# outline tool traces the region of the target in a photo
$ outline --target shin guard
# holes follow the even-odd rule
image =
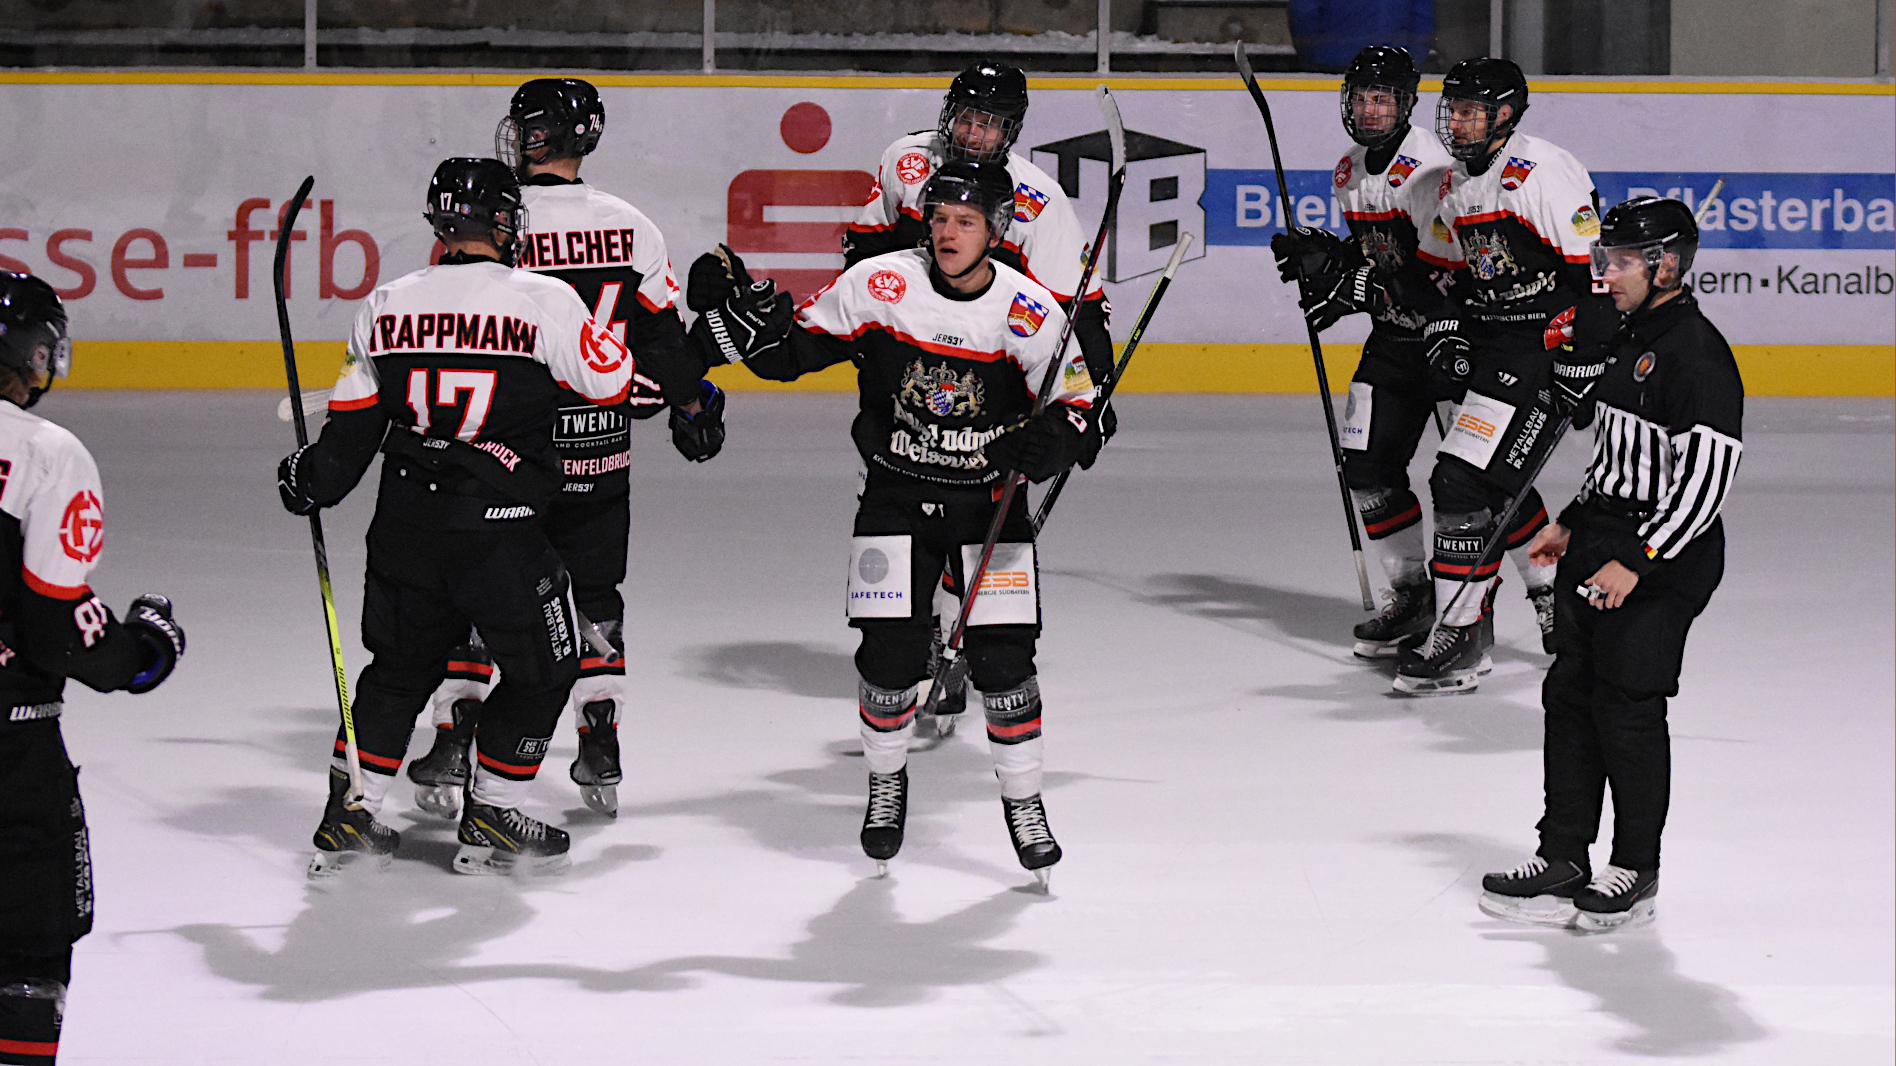
[[[66,986],[57,980],[34,978],[0,983],[0,1062],[54,1066],[63,1019]]]
[[[1366,549],[1382,568],[1384,575],[1392,587],[1404,587],[1420,584],[1425,580],[1425,550],[1422,537],[1420,504],[1414,493],[1407,489],[1380,488],[1362,489],[1353,488],[1350,493],[1362,519],[1368,539]]]
[[[1556,565],[1536,566],[1529,561],[1527,547],[1539,531],[1547,525],[1549,520],[1543,501],[1535,489],[1529,488],[1517,513],[1516,520],[1507,533],[1504,544],[1506,552],[1518,568],[1530,596],[1537,591],[1550,587],[1554,582]]]
[[[916,693],[914,685],[903,689],[885,689],[859,679],[860,734],[868,767],[872,773],[893,774],[905,767],[908,744],[914,732]]]
[[[451,727],[454,723],[452,708],[457,701],[464,699],[483,701],[494,684],[496,671],[491,657],[477,632],[470,632],[469,643],[458,646],[449,654],[443,682],[434,695],[432,705],[432,722],[437,727]]]
[[[1443,610],[1442,625],[1469,626],[1479,617],[1487,586],[1499,572],[1500,559],[1496,557],[1477,568],[1475,563],[1495,528],[1492,512],[1484,509],[1471,513],[1440,513],[1436,515],[1435,550],[1431,568],[1434,579],[1438,609]],[[1461,593],[1462,585],[1474,582],[1478,586]]]
[[[1036,677],[1029,677],[1022,685],[1009,691],[982,694],[989,741],[1003,798],[1022,799],[1038,795],[1042,786],[1043,748],[1041,725],[1041,699]]]

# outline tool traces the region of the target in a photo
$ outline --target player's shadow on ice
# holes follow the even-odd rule
[[[1569,987],[1594,997],[1600,1010],[1620,1020],[1633,1030],[1613,1042],[1616,1049],[1625,1053],[1655,1056],[1711,1056],[1737,1044],[1762,1040],[1770,1033],[1746,1011],[1736,994],[1722,987],[1678,973],[1676,958],[1661,941],[1665,903],[1661,896],[1658,925],[1601,935],[1539,928],[1489,919],[1475,910],[1482,872],[1506,869],[1523,858],[1526,850],[1481,837],[1453,834],[1417,834],[1398,838],[1399,843],[1431,855],[1437,865],[1461,872],[1454,891],[1462,892],[1482,938],[1493,941],[1539,944],[1547,953],[1542,966]]]
[[[776,641],[772,642],[743,642],[687,648],[680,656],[693,664],[698,675],[710,682],[736,688],[761,689],[814,698],[854,699],[856,672],[852,656],[828,646],[809,643]]]
[[[1264,585],[1213,574],[1171,573],[1153,575],[1138,598],[1143,602],[1222,623],[1258,623],[1294,639],[1336,643],[1362,615],[1359,606],[1347,599]]]

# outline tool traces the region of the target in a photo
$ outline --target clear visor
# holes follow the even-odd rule
[[[1658,267],[1664,258],[1665,250],[1661,243],[1652,243],[1641,245],[1604,247],[1596,240],[1589,246],[1591,274],[1595,279],[1604,279],[1609,272],[1620,273]]]
[[[52,377],[62,379],[68,377],[71,368],[72,348],[70,339],[62,334],[57,339],[50,350],[47,369]]]

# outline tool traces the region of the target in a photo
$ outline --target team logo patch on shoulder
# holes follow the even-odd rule
[[[1043,324],[1048,313],[1047,309],[1024,294],[1017,293],[1009,309],[1008,322],[1010,330],[1016,335],[1022,337],[1030,337],[1036,334]]]
[[[1500,177],[1501,188],[1510,191],[1517,190],[1529,177],[1536,164],[1534,161],[1524,160],[1517,157],[1509,157]]]
[[[1656,356],[1654,352],[1648,351],[1640,356],[1633,367],[1633,378],[1636,383],[1644,383],[1650,375],[1656,363]]]
[[[1571,217],[1572,226],[1577,234],[1583,236],[1595,236],[1600,232],[1601,224],[1598,215],[1590,205],[1583,205]]]
[[[1353,173],[1353,161],[1347,154],[1338,162],[1333,172],[1333,185],[1339,189],[1344,188],[1350,180]]]
[[[905,278],[897,271],[884,269],[876,272],[869,277],[866,283],[866,287],[870,295],[880,301],[893,304],[901,301],[906,293],[907,283]]]
[[[1076,353],[1062,369],[1062,385],[1064,389],[1074,392],[1087,392],[1095,386],[1082,356]]]
[[[589,318],[582,329],[581,342],[581,354],[587,365],[598,373],[607,374],[617,371],[629,356],[629,351],[607,325]]]
[[[1399,154],[1392,163],[1387,174],[1387,184],[1393,188],[1399,188],[1420,164],[1419,160]]]
[[[910,151],[899,158],[896,164],[896,172],[899,179],[906,185],[914,185],[922,183],[929,175],[932,169],[932,165],[926,153],[919,151]]]
[[[1049,196],[1025,184],[1017,184],[1014,195],[1014,220],[1020,222],[1030,222],[1036,219],[1049,202]]]
[[[82,562],[91,562],[99,556],[103,546],[103,511],[98,496],[89,489],[82,489],[71,498],[62,516],[59,539],[62,550],[72,559]]]
[[[1438,185],[1438,201],[1446,198],[1451,191],[1453,186],[1453,178],[1452,169],[1444,171]]]

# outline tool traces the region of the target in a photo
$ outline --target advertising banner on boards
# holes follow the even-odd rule
[[[0,80],[12,132],[8,179],[0,189],[0,267],[45,275],[70,302],[78,341],[223,342],[271,340],[276,332],[268,266],[287,197],[305,173],[318,179],[292,239],[289,301],[299,340],[341,342],[360,299],[376,285],[427,264],[434,242],[420,214],[431,169],[448,155],[488,155],[516,79],[489,75],[12,75]],[[1603,205],[1646,192],[1697,201],[1723,176],[1723,200],[1709,211],[1693,280],[1710,315],[1735,346],[1889,346],[1896,328],[1896,120],[1887,86],[1546,85],[1537,82],[1522,127],[1571,151],[1592,171]],[[935,125],[942,86],[925,79],[598,77],[608,116],[601,148],[585,162],[584,179],[641,207],[662,229],[676,270],[721,241],[798,294],[811,293],[841,268],[840,230],[873,188],[878,155],[896,136]],[[1114,86],[1135,150],[1123,207],[1103,267],[1122,338],[1175,240],[1190,232],[1196,244],[1146,339],[1154,345],[1295,345],[1304,337],[1292,294],[1277,280],[1267,241],[1287,223],[1343,228],[1329,193],[1332,170],[1346,147],[1333,80],[1287,79],[1269,82],[1292,198],[1280,203],[1261,124],[1249,97],[1231,80],[1121,79]],[[1072,196],[1090,234],[1099,217],[1106,164],[1089,82],[1037,80],[1018,148]],[[551,263],[591,254],[542,233],[533,250]],[[1324,334],[1327,343],[1360,343],[1368,323],[1359,315]],[[1426,82],[1416,120],[1431,121],[1435,102]]]

